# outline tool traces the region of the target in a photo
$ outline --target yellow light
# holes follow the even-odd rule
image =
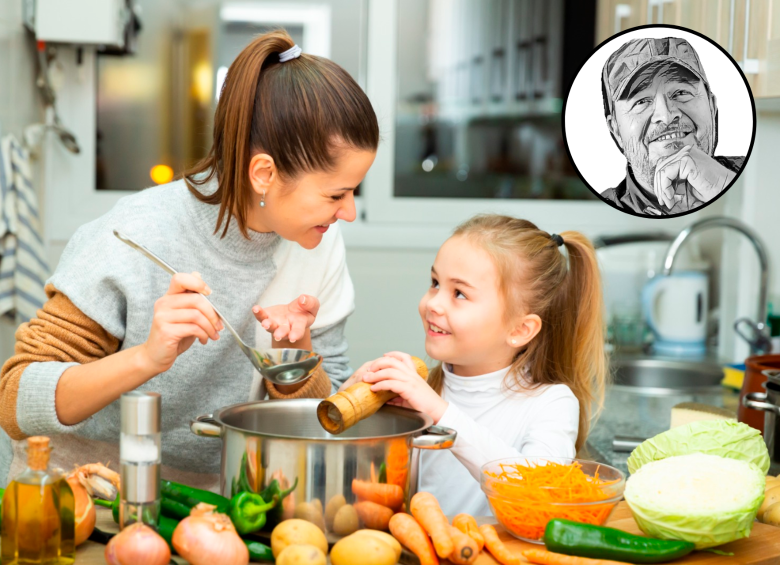
[[[163,184],[171,182],[174,176],[172,168],[166,165],[155,165],[150,171],[150,176],[153,181],[157,184]]]

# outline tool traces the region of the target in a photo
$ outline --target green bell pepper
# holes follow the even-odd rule
[[[695,546],[693,543],[682,541],[659,540],[635,535],[617,529],[585,524],[563,519],[554,519],[549,521],[545,529],[544,542],[547,549],[552,552],[582,557],[640,564],[662,563],[678,559],[692,552]]]
[[[274,479],[259,495],[264,500],[278,500],[277,504],[266,513],[266,528],[272,528],[282,521],[283,517],[283,505],[281,501],[296,489],[298,482],[298,477],[289,489],[282,491],[278,480]]]
[[[230,500],[229,513],[230,518],[239,534],[246,534],[258,531],[265,525],[267,517],[266,513],[275,507],[279,502],[279,498],[273,498],[270,502],[266,502],[260,495],[249,492],[241,492],[235,496]]]
[[[254,491],[249,482],[246,470],[247,466],[247,455],[245,451],[243,455],[238,479],[233,479],[231,495],[234,496],[242,492],[249,492],[253,493]]]

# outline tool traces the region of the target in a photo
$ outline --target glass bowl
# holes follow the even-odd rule
[[[519,539],[534,543],[543,543],[543,534],[548,521],[554,518],[562,518],[595,525],[604,525],[617,504],[622,499],[626,481],[624,473],[613,467],[604,464],[579,459],[537,456],[530,456],[496,460],[482,466],[480,483],[497,520],[510,534]],[[537,467],[549,464],[574,465],[584,474],[586,482],[598,481],[586,494],[574,495],[571,488],[552,485],[546,486],[526,484],[516,466]]]

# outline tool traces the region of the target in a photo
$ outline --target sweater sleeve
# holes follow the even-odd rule
[[[19,326],[16,335],[15,354],[5,362],[0,373],[0,425],[12,439],[18,440],[34,434],[55,434],[75,431],[80,424],[73,426],[63,426],[57,417],[54,400],[57,384],[62,373],[72,366],[97,360],[112,354],[119,349],[119,340],[80,311],[65,295],[50,284],[45,288],[48,299],[35,318]]]
[[[525,435],[514,445],[507,443],[488,428],[478,423],[451,402],[437,425],[457,430],[457,438],[451,450],[452,454],[465,466],[476,481],[480,482],[481,468],[484,464],[497,459],[527,456],[541,456],[574,457],[576,440],[578,431],[579,405],[576,398],[570,392],[566,394],[557,393],[541,396],[535,408],[534,423]]]

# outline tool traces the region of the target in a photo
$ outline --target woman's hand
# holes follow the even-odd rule
[[[303,338],[309,328],[314,322],[320,306],[318,298],[308,295],[302,295],[288,305],[280,305],[263,308],[259,306],[253,306],[253,313],[264,329],[271,333],[274,340],[279,341],[286,339],[291,343]]]
[[[210,294],[211,290],[197,273],[188,274],[180,273],[173,276],[167,293],[155,302],[152,326],[147,340],[141,347],[146,366],[154,375],[168,370],[174,363],[177,357],[191,346],[197,338],[204,346],[210,339],[218,341],[223,325],[212,306],[197,293]]]
[[[384,390],[392,391],[399,395],[399,399],[392,399],[390,403],[405,406],[427,414],[437,423],[441,419],[449,404],[437,394],[417,372],[414,363],[408,354],[400,352],[389,352],[383,357],[372,362],[369,368],[362,376],[364,382],[372,384],[371,391],[378,392]]]

